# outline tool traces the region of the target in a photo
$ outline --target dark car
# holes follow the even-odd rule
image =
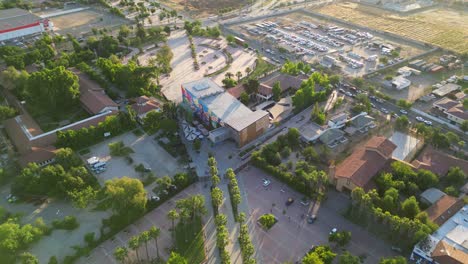
[[[287,206],[291,205],[294,201],[295,200],[291,197],[289,197],[286,202],[286,206]]]
[[[310,224],[313,224],[315,221],[317,217],[315,216],[317,215],[313,215],[307,218],[307,222]]]

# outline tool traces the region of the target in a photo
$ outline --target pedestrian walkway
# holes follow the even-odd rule
[[[203,220],[204,220],[204,226],[203,230],[205,235],[205,248],[207,261],[206,264],[215,264],[220,263],[220,257],[218,249],[216,245],[216,226],[214,222],[214,215],[211,198],[209,184],[208,184],[201,188],[201,192],[205,198],[205,206],[207,210],[207,213]]]

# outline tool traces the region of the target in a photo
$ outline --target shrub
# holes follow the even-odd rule
[[[258,221],[262,226],[264,228],[267,230],[269,230],[277,221],[274,215],[272,214],[265,214],[261,216]]]
[[[73,230],[79,227],[79,224],[74,216],[64,216],[66,217],[62,220],[55,220],[52,222],[52,226],[56,229]]]
[[[117,142],[110,143],[108,144],[109,148],[111,157],[112,156],[127,156],[130,154],[135,152],[129,147],[125,146],[125,145],[122,140]]]

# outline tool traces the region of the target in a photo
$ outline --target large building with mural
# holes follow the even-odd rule
[[[255,139],[269,128],[269,117],[267,111],[252,111],[218,85],[208,78],[204,78],[199,80],[187,83],[181,85],[183,100],[183,105],[205,124],[211,128],[209,139],[215,143],[231,138],[241,147]]]

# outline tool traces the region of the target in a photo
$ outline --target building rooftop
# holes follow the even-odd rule
[[[460,89],[462,87],[459,85],[451,83],[448,83],[433,91],[432,93],[440,97],[443,97],[450,93]]]
[[[183,84],[182,83],[182,87],[186,89],[189,92],[195,97],[199,99],[202,98],[218,94],[224,92],[224,89],[218,85],[213,81],[209,78],[203,78],[198,80]]]
[[[400,75],[401,76],[394,77],[392,81],[392,84],[398,87],[400,87],[404,88],[409,86],[410,84],[411,86],[411,81],[405,78],[404,76]]]
[[[343,113],[340,113],[336,115],[331,117],[329,121],[335,123],[339,123],[347,120],[348,116],[349,115],[345,112],[341,112]]]
[[[426,210],[426,214],[427,213],[430,220],[439,225],[442,225],[448,219],[449,219],[463,207],[463,200],[444,194],[441,198],[440,198]]]
[[[308,142],[316,140],[322,134],[324,130],[325,129],[315,123],[311,122],[312,123],[307,123],[300,127],[299,130],[302,137]]]
[[[437,174],[441,176],[445,176],[450,168],[451,167],[458,167],[464,171],[468,171],[468,161],[460,159],[435,149],[428,145],[424,150],[411,164],[418,169],[425,169]]]
[[[355,128],[360,129],[371,124],[375,119],[372,117],[366,114],[364,115],[359,115],[351,119],[351,123]]]
[[[40,20],[41,18],[25,10],[18,8],[12,8],[10,9],[0,10],[0,33],[4,30],[13,29],[19,27],[25,26],[36,22]]]
[[[468,263],[468,254],[453,247],[444,241],[440,241],[432,253],[432,257],[437,263],[452,264],[464,264]]]
[[[397,147],[393,143],[384,137],[376,136],[368,141],[364,147],[357,148],[354,152],[341,163],[337,167],[335,177],[348,178],[356,185],[365,188],[374,176],[380,171],[387,166],[391,159],[392,152]]]
[[[230,94],[226,92],[217,94],[199,99],[204,102],[209,110],[213,113],[223,122],[227,124],[235,130],[240,131],[247,127],[259,119],[269,114],[266,111],[260,110],[253,112],[234,97]]]
[[[447,110],[459,104],[460,103],[456,101],[446,97],[443,98],[433,103],[435,104],[432,105],[442,108],[447,109]]]
[[[457,117],[463,120],[468,120],[468,111],[466,111],[461,103],[460,103],[455,106],[447,110],[446,113]]]
[[[446,196],[446,194],[440,190],[436,188],[429,188],[422,193],[421,192],[420,197],[426,201],[427,203],[431,204],[431,205],[435,203],[440,199],[445,196]]]
[[[344,132],[341,130],[337,128],[332,128],[324,131],[319,137],[320,141],[325,144],[328,145],[332,144],[344,136]]]

